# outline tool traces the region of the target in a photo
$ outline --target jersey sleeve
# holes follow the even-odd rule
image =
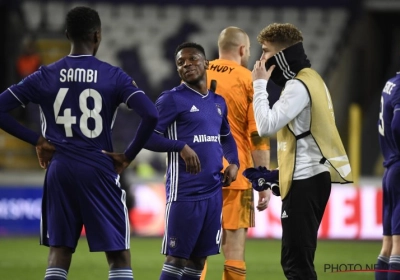
[[[260,137],[258,133],[254,115],[253,103],[251,102],[249,105],[247,120],[248,120],[248,129],[250,140],[250,145],[251,145],[250,149],[251,151],[260,150],[269,150],[270,148],[270,144],[269,137]]]
[[[155,104],[157,109],[159,113],[159,117],[157,126],[156,126],[155,130],[157,133],[164,134],[171,123],[173,123],[177,117],[179,112],[177,111],[177,107],[172,93],[168,92],[165,92],[160,95]]]
[[[138,87],[135,81],[121,69],[118,68],[117,87],[118,87],[119,99],[119,103],[124,103],[131,109],[128,104],[128,100],[134,95],[139,93],[141,94],[145,94],[143,90],[139,88]]]
[[[225,100],[221,97],[223,104],[223,108],[222,116],[223,120],[222,121],[220,133],[221,136],[226,136],[230,134],[230,126],[228,120],[228,109]]]
[[[243,82],[245,83],[244,87],[246,91],[246,95],[248,104],[247,113],[247,119],[248,129],[249,137],[253,132],[257,132],[257,128],[255,119],[254,115],[253,102],[253,92],[252,80],[250,79]]]
[[[17,84],[10,87],[8,89],[16,99],[20,102],[23,107],[30,102],[38,104],[42,96],[40,96],[42,92],[41,87],[42,73],[40,69],[32,74],[22,80]]]

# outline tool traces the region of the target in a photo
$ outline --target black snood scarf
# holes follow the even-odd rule
[[[272,81],[279,86],[284,87],[285,83],[289,80],[294,78],[301,69],[311,67],[311,64],[306,55],[303,46],[302,41],[279,52],[266,61],[266,67],[267,71],[272,65],[276,65],[275,69],[272,71],[271,76]]]

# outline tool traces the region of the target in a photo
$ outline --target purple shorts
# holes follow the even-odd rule
[[[222,190],[212,197],[198,201],[176,201],[167,203],[165,221],[165,232],[162,245],[162,254],[187,259],[194,257],[205,257],[221,253],[220,249],[222,230],[221,226],[222,206]]]
[[[111,170],[103,170],[58,154],[52,160],[45,177],[42,205],[41,236],[41,244],[48,246],[66,246],[75,250],[84,225],[90,251],[112,251],[130,249],[130,232],[128,212],[125,202],[125,191],[120,188],[119,175]]]
[[[400,171],[400,161],[392,165],[387,169],[386,169],[384,174],[382,183],[383,189],[383,235],[389,236],[396,235],[400,235]]]

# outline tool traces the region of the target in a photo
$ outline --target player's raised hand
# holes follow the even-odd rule
[[[117,174],[121,174],[129,165],[131,161],[127,159],[127,157],[122,153],[116,153],[108,152],[103,150],[102,152],[112,158],[114,164],[114,168]]]
[[[232,182],[236,180],[238,171],[238,166],[235,164],[231,164],[224,170],[223,179],[223,186],[229,186]]]
[[[258,79],[262,79],[269,80],[272,72],[276,66],[274,65],[272,65],[267,71],[266,66],[266,61],[265,59],[261,59],[256,61],[252,71],[252,80],[254,81]]]
[[[198,174],[201,170],[201,166],[200,161],[195,151],[192,149],[187,145],[186,144],[182,150],[181,150],[180,154],[183,160],[185,161],[186,165],[186,172],[193,174]]]
[[[53,144],[52,144],[46,139],[42,136],[40,136],[38,141],[36,145],[36,151],[40,166],[45,169],[47,169],[48,165],[49,165],[55,151],[55,148]]]

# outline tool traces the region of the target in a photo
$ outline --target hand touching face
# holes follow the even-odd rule
[[[252,73],[252,80],[254,81],[258,79],[262,79],[269,80],[271,74],[275,67],[275,65],[272,65],[267,71],[266,66],[266,60],[264,59],[260,59],[262,60],[257,60],[254,66]]]
[[[273,65],[268,69],[266,69],[266,61],[283,49],[276,44],[266,41],[264,41],[262,45],[262,50],[263,52],[259,61],[258,59],[255,64],[253,69],[252,74],[253,81],[258,79],[262,79],[269,80],[271,74],[275,67],[275,65]]]

